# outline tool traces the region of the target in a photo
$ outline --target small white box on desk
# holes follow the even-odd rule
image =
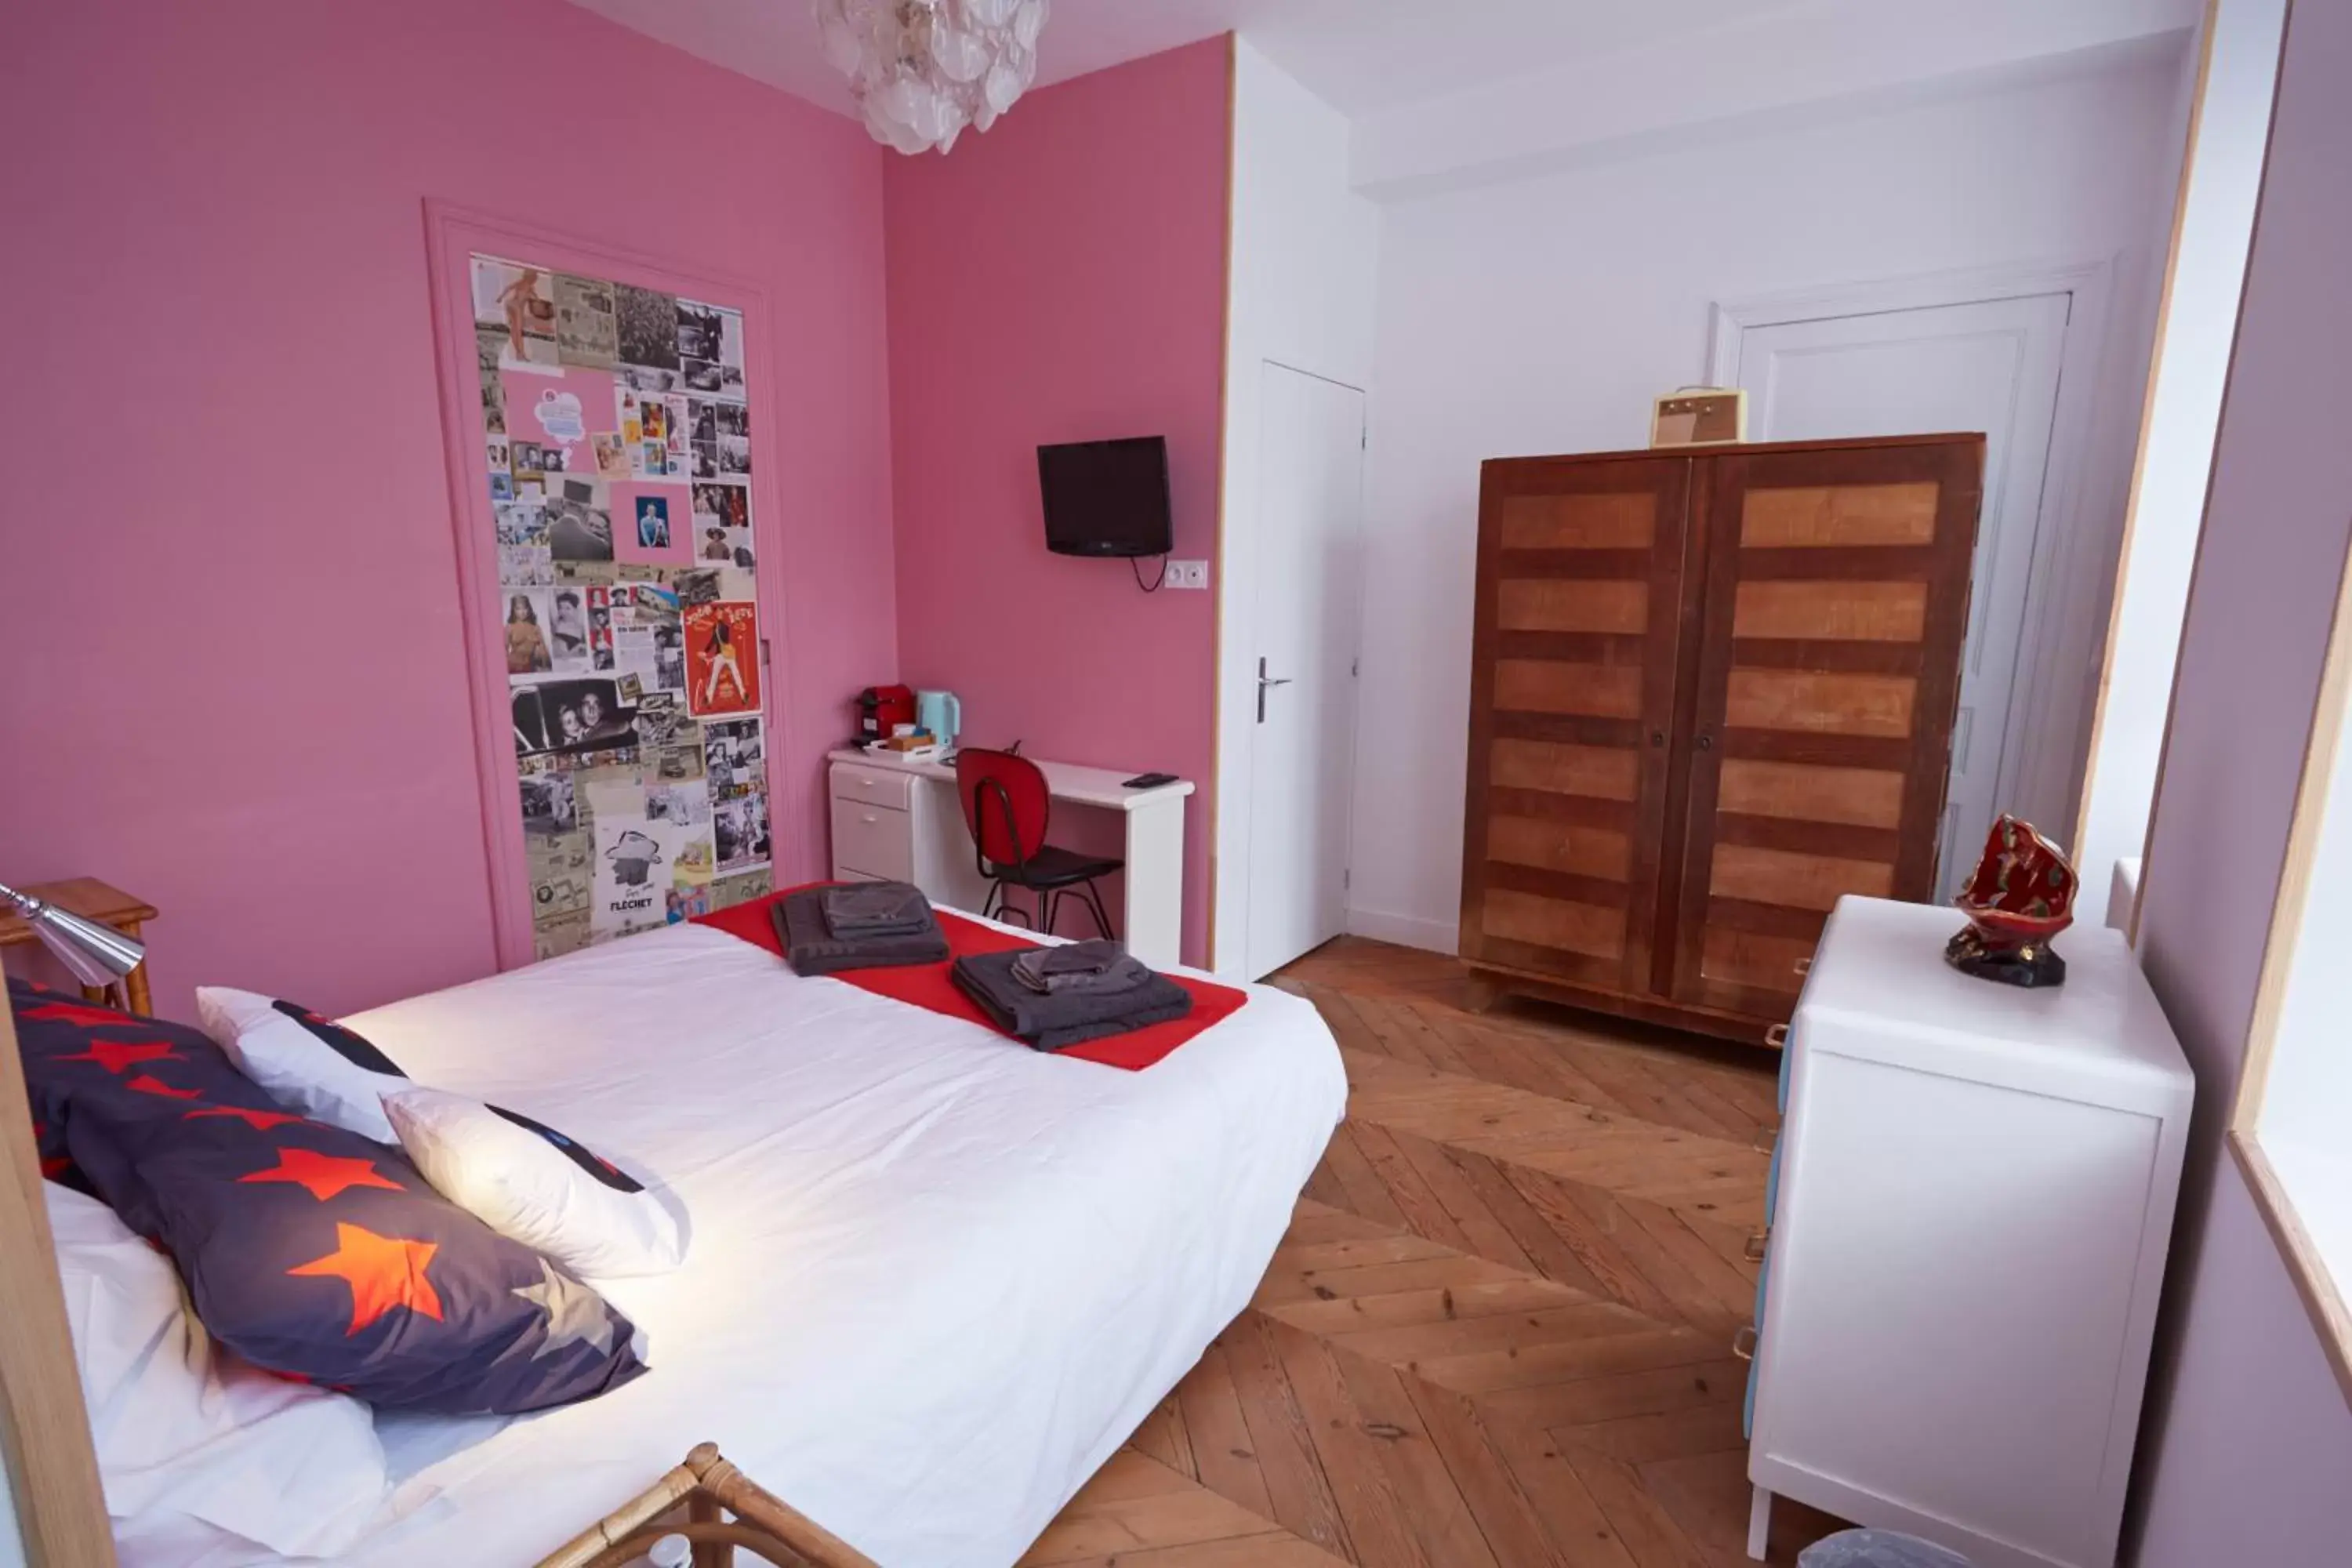
[[[2162,1013],[2120,934],[2077,924],[2055,942],[2070,967],[2063,986],[2027,990],[1964,975],[1942,961],[1944,942],[1966,922],[1955,910],[1845,897],[1827,922],[1788,1037],[1750,1394],[1751,1554],[1759,1556],[1771,1495],[1783,1493],[1863,1524],[1908,1531],[1965,1554],[1981,1568],[2113,1568],[2195,1083]]]

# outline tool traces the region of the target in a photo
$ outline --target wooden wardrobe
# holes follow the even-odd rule
[[[1483,982],[1507,990],[1737,1039],[1760,1041],[1789,1015],[1828,910],[1844,892],[1919,901],[1932,898],[1981,487],[1982,436],[1938,436],[1490,460],[1483,466],[1459,951]]]

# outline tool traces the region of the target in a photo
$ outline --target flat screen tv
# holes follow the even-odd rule
[[[1165,555],[1171,550],[1171,506],[1165,439],[1160,436],[1039,447],[1037,456],[1047,543],[1052,552],[1108,558]]]

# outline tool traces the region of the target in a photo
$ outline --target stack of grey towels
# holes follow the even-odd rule
[[[799,975],[824,975],[845,970],[940,963],[950,957],[949,944],[923,892],[909,884],[885,881],[807,889],[785,894],[771,906],[772,921],[788,963]]]
[[[1184,1016],[1192,1006],[1191,994],[1176,982],[1150,969],[1114,941],[1086,941],[1068,944],[961,956],[950,969],[954,981],[998,1026],[1038,1049],[1050,1051]]]

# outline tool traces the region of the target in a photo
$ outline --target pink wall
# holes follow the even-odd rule
[[[782,515],[757,520],[784,585],[780,706],[796,723],[774,770],[781,868],[810,874],[827,862],[817,753],[847,727],[846,694],[895,673],[880,153],[856,126],[553,0],[415,0],[365,6],[304,0],[79,0],[18,9],[0,117],[6,296],[15,323],[0,410],[17,443],[0,507],[0,574],[10,669],[0,688],[0,880],[95,873],[151,899],[165,912],[151,931],[159,1007],[186,1016],[196,982],[282,989],[334,1012],[483,974],[494,964],[428,301],[422,202],[427,195],[765,285],[771,299],[772,452]]]
[[[1055,557],[1045,550],[1034,450],[1039,444],[1156,433],[1169,439],[1176,556],[1213,559],[1218,497],[1225,278],[1228,44],[1220,37],[1034,92],[985,136],[966,136],[948,158],[891,159],[885,177],[900,675],[910,684],[951,688],[963,698],[966,739],[987,745],[1023,740],[1029,754],[1081,763],[1179,773],[1200,785],[1189,805],[1183,955],[1199,963],[1206,949],[1209,793],[1213,783],[1214,595],[1137,590],[1128,562]]]
[[[2343,150],[2352,143],[2352,6],[2301,3],[2292,11],[2265,180],[2179,668],[2172,723],[2149,846],[2139,946],[2146,970],[2198,1072],[2199,1106],[2153,1378],[2135,1509],[2137,1568],[2340,1563],[2352,1559],[2352,1412],[2222,1136],[2243,1052],[2336,589],[2352,534],[2352,450],[2340,437],[2338,369],[2352,349],[2352,184],[2343,177]]]

